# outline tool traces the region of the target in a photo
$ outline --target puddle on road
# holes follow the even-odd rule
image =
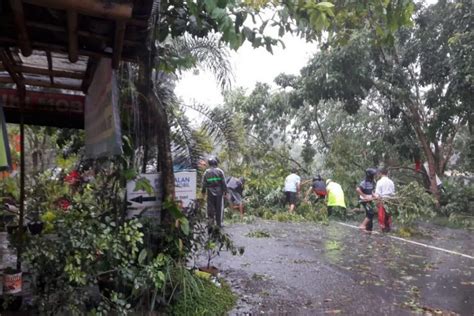
[[[238,246],[246,246],[246,252],[242,258],[223,256],[217,260],[228,277],[238,288],[237,293],[246,299],[240,302],[234,314],[242,314],[246,311],[254,313],[284,313],[323,314],[327,311],[336,310],[346,314],[360,304],[360,300],[366,295],[368,304],[372,308],[357,310],[362,314],[410,314],[414,312],[426,313],[447,312],[451,311],[463,315],[472,315],[474,290],[474,261],[390,239],[380,235],[370,235],[332,223],[328,226],[323,226],[300,223],[281,223],[260,221],[254,225],[238,225],[228,228]],[[268,232],[270,238],[249,238],[244,235],[257,230]]]
[[[469,280],[473,280],[473,276],[470,266],[474,263],[472,260],[446,254],[392,240],[381,235],[371,235],[353,230],[349,234],[331,226],[326,232],[328,240],[325,247],[324,256],[327,261],[346,272],[357,283],[364,286],[375,294],[383,296],[392,303],[416,312],[440,311],[446,313],[453,312],[461,314],[471,315],[474,308],[473,301],[474,287],[469,287]]]

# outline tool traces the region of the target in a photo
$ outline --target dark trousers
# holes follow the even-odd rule
[[[366,214],[366,216],[369,220],[366,226],[366,230],[368,231],[372,231],[373,227],[373,218],[375,214],[374,210],[374,206],[372,202],[363,202],[361,203],[365,210]]]
[[[223,202],[223,197],[224,196],[220,195],[215,196],[208,192],[207,197],[207,211],[208,219],[213,223],[220,227],[222,226],[222,222]]]

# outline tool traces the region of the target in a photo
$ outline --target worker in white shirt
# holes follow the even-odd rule
[[[298,195],[300,191],[300,188],[301,178],[296,174],[297,170],[296,168],[293,168],[291,174],[286,177],[284,185],[284,190],[286,198],[286,203],[290,204],[289,205],[289,213],[293,213],[295,209],[297,203]]]
[[[388,178],[388,169],[386,168],[379,169],[380,179],[377,181],[374,195],[377,200],[378,216],[379,225],[383,233],[384,232],[389,232],[392,220],[391,215],[387,210],[384,204],[384,199],[388,199],[394,196],[395,192],[395,186],[393,181]]]

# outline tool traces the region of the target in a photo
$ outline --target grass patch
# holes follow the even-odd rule
[[[443,216],[437,216],[430,220],[433,223],[437,225],[455,229],[461,229],[474,230],[474,216],[469,214],[461,213],[452,213],[449,217]]]
[[[218,315],[225,315],[232,309],[236,302],[236,297],[232,292],[228,284],[221,279],[221,287],[217,286],[209,280],[201,280],[202,286],[199,286],[199,291],[192,292],[186,297],[183,296],[178,298],[176,302],[170,307],[169,314],[172,315],[207,315],[211,316]]]
[[[310,203],[304,202],[296,206],[296,212],[290,214],[286,208],[278,207],[271,208],[263,207],[258,209],[254,209],[248,210],[257,216],[267,220],[271,220],[281,222],[318,222],[323,224],[327,224],[328,222],[326,206],[321,203],[314,205]]]
[[[397,236],[404,238],[415,237],[427,239],[432,239],[432,237],[430,233],[423,229],[419,227],[414,227],[410,225],[411,226],[402,226],[398,228],[399,229],[394,232]]]
[[[270,233],[266,231],[260,230],[254,230],[256,231],[252,231],[246,234],[246,237],[255,238],[267,238],[271,237]]]
[[[264,281],[265,279],[265,275],[254,273],[252,276],[252,280],[257,281]]]
[[[330,240],[325,243],[325,249],[328,251],[340,250],[342,247],[341,248],[341,243],[337,241],[333,240]]]
[[[235,213],[226,213],[224,220],[224,223],[228,225],[233,224],[243,223],[248,224],[255,222],[256,218],[256,216],[249,214],[244,214],[243,218],[241,218],[240,214],[233,212]]]

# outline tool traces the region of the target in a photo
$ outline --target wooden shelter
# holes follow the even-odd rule
[[[7,122],[18,123],[22,120],[26,124],[76,128],[84,128],[84,96],[87,92],[99,59],[103,57],[112,59],[113,68],[117,68],[121,60],[138,61],[145,51],[148,33],[148,26],[153,0],[2,0],[0,4],[0,97],[4,102],[4,110]]]
[[[20,197],[19,224],[22,228],[24,221],[25,174],[24,145],[24,124],[76,128],[84,128],[84,101],[100,59],[105,57],[112,59],[112,67],[117,69],[121,60],[138,62],[147,57],[148,27],[154,0],[0,0],[0,98],[7,122],[20,124]],[[17,268],[21,267],[21,249],[18,248]]]

